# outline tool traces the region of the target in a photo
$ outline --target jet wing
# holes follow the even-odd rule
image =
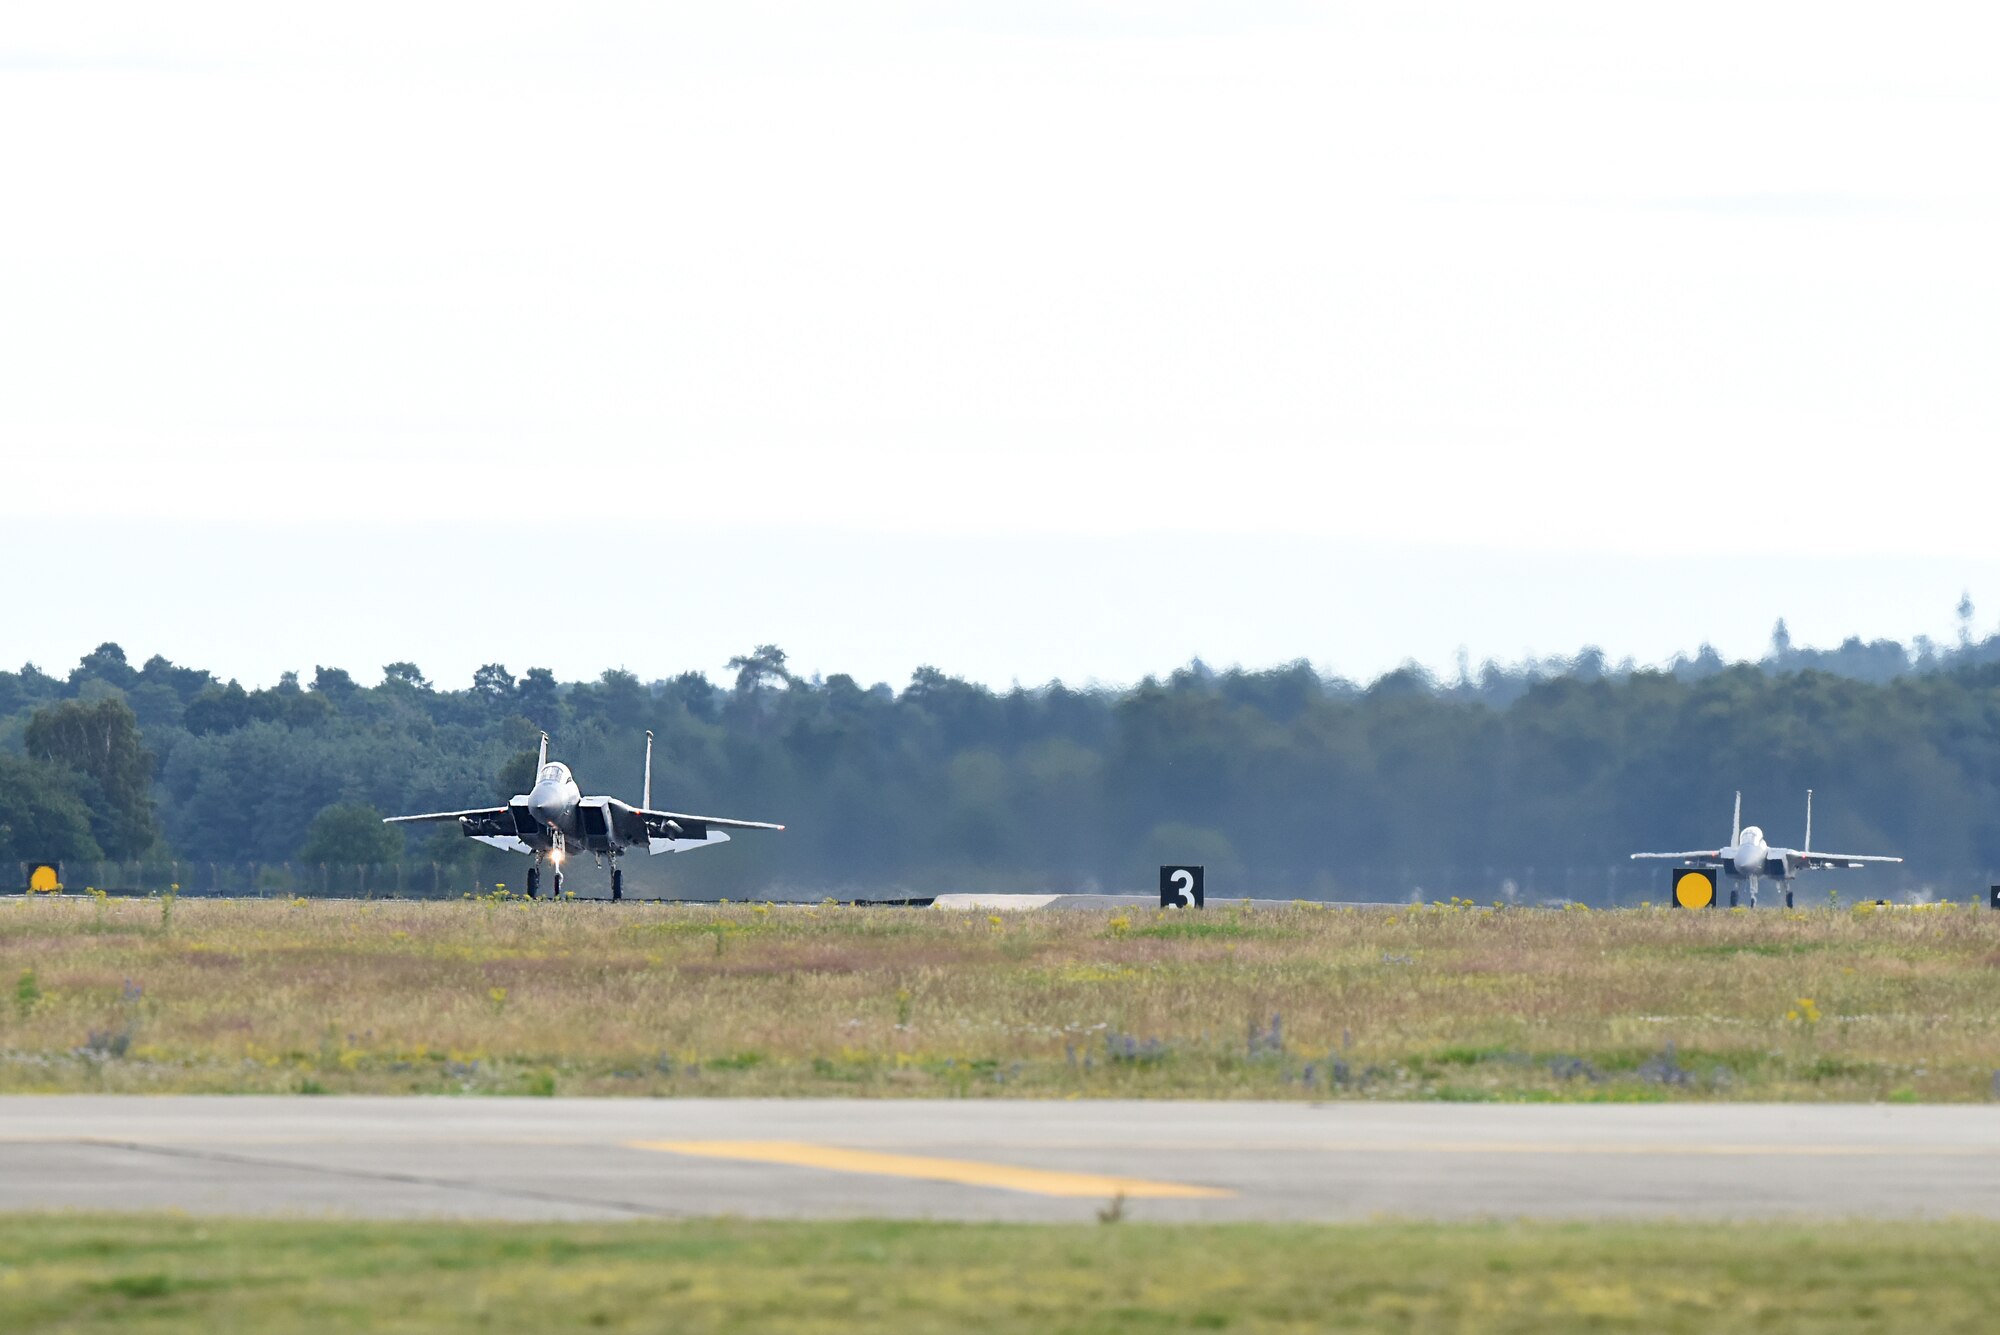
[[[1897,864],[1903,862],[1903,858],[1895,856],[1867,855],[1852,855],[1816,852],[1807,853],[1794,850],[1781,850],[1788,858],[1796,861],[1797,865],[1803,869],[1824,869],[1841,868],[1858,869],[1877,864]]]
[[[759,829],[780,831],[786,828],[781,824],[750,821],[652,810],[632,807],[633,813],[645,821],[648,836],[654,838],[679,838],[689,834],[697,838],[702,837],[694,831],[708,827],[731,829]]]
[[[1629,856],[1635,860],[1647,859],[1670,860],[1696,864],[1712,863],[1718,865],[1724,860],[1722,854],[1715,850],[1694,850],[1679,852],[1648,852],[1634,853]]]
[[[667,852],[683,852],[730,841],[727,829],[783,830],[783,825],[628,807],[619,804],[623,811],[623,817],[641,824],[649,852],[656,854]]]
[[[509,808],[502,806],[485,808],[398,816],[384,818],[384,823],[403,823],[454,820],[473,817],[496,817],[508,815]]]

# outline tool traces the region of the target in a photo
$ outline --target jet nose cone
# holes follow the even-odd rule
[[[529,805],[530,812],[539,823],[545,825],[558,821],[563,808],[563,796],[559,789],[552,787],[539,787],[530,794]]]

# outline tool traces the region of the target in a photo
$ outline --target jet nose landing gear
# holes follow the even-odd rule
[[[563,896],[565,875],[560,861],[553,861],[550,865],[550,899],[559,899]],[[526,896],[531,899],[539,899],[542,871],[542,864],[538,861],[528,869],[526,879]]]
[[[546,856],[551,874],[551,899],[560,901],[564,892],[564,870],[567,854],[566,845],[562,830],[552,827],[549,831],[551,846]]]

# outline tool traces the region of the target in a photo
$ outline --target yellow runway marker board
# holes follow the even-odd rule
[[[1693,909],[1708,908],[1716,903],[1716,878],[1713,869],[1682,867],[1674,869],[1672,876],[1673,893],[1672,902],[1675,907]]]
[[[907,1178],[1000,1189],[1054,1197],[1105,1198],[1120,1194],[1129,1199],[1216,1199],[1233,1197],[1236,1193],[1225,1189],[1086,1173],[1031,1168],[976,1161],[916,1156],[788,1141],[628,1141],[631,1148],[682,1155],[792,1166],[838,1172]]]
[[[29,865],[27,888],[30,893],[56,893],[61,889],[59,864],[50,863],[34,863]]]

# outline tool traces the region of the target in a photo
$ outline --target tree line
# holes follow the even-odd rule
[[[2000,644],[1900,654],[1901,670],[1843,673],[1787,644],[1781,630],[1764,662],[1732,665],[1699,653],[1657,670],[1607,663],[1596,653],[1439,680],[1411,667],[1363,684],[1325,677],[1303,662],[1257,671],[1190,665],[1126,688],[1046,686],[999,691],[922,666],[901,686],[795,675],[781,649],[764,645],[735,659],[721,682],[695,671],[648,682],[619,669],[582,683],[488,664],[463,689],[440,688],[410,662],[388,664],[374,686],[330,666],[258,690],[156,657],[134,667],[117,644],[103,644],[65,675],[0,671],[0,859],[182,859],[233,862],[505,864],[451,827],[383,827],[380,814],[490,805],[529,786],[537,731],[547,731],[585,789],[638,800],[644,731],[657,733],[655,806],[785,822],[787,832],[671,861],[691,892],[1146,888],[1161,861],[1205,862],[1219,894],[1367,895],[1452,868],[1483,883],[1540,869],[1620,863],[1630,851],[1720,845],[1734,788],[1775,843],[1802,838],[1804,789],[1817,789],[1816,844],[1839,851],[1904,853],[1906,881],[2000,867]]]

